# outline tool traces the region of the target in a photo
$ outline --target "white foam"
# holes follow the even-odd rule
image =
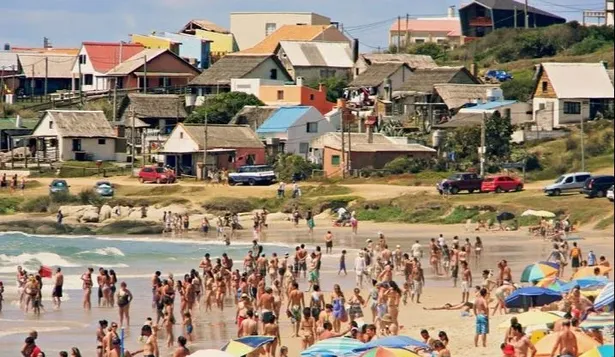
[[[59,255],[54,253],[46,252],[41,252],[39,253],[30,254],[28,253],[24,253],[17,256],[12,256],[4,254],[0,254],[0,262],[5,262],[22,265],[36,261],[40,262],[43,265],[51,266],[72,267],[77,267],[81,266],[81,265],[70,262]]]
[[[28,334],[31,330],[31,328],[27,327],[26,328],[20,327],[22,328],[3,329],[0,333],[0,338],[12,335],[19,334]],[[68,327],[37,327],[36,329],[39,334],[43,332],[53,332],[70,330],[70,328]]]
[[[101,248],[93,250],[89,250],[77,253],[78,254],[95,254],[105,256],[125,256],[125,255],[119,248],[113,247],[104,247],[106,248]]]
[[[102,267],[106,269],[109,269],[114,268],[112,269],[119,268],[129,268],[130,266],[126,264],[122,263],[91,263],[90,265],[94,267]]]

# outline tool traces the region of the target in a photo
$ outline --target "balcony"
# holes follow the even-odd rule
[[[493,22],[491,18],[485,17],[475,17],[469,21],[469,25],[473,27],[491,27],[493,26]]]

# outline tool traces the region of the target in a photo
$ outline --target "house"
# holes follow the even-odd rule
[[[350,170],[381,169],[389,162],[399,157],[407,157],[419,159],[430,159],[436,157],[436,150],[425,146],[408,142],[406,137],[396,138],[390,137],[377,133],[372,133],[372,128],[368,127],[367,133],[345,133],[344,157],[342,157],[342,138],[340,132],[331,132],[314,139],[311,146],[312,152],[310,157],[314,162],[322,164],[325,177],[334,177],[341,176],[344,170],[345,162],[350,161]]]
[[[311,140],[325,133],[335,131],[335,129],[329,122],[324,119],[322,114],[314,108],[309,106],[294,106],[290,107],[281,107],[271,114],[263,124],[259,126],[256,132],[259,137],[267,142],[268,145],[276,145],[282,152],[306,156],[307,159]]]
[[[403,54],[393,54],[376,53],[372,54],[361,54],[355,64],[353,73],[354,77],[358,76],[367,70],[367,68],[373,64],[388,63],[392,62],[397,63],[404,63],[412,69],[421,68],[430,68],[437,67],[437,65],[431,56],[425,55]]]
[[[30,135],[34,127],[35,127],[39,120],[38,118],[32,119],[21,118],[18,116],[15,118],[0,118],[0,152],[11,150],[19,146],[16,142],[19,137]]]
[[[354,66],[353,55],[353,51],[349,43],[345,42],[324,42],[316,41],[312,42],[304,41],[280,41],[279,45],[276,51],[276,55],[291,76],[295,80],[300,77],[309,82],[315,81],[331,77],[336,77],[341,78],[347,81],[352,78],[352,70]]]
[[[605,11],[605,15],[606,17],[605,22],[607,26],[614,26],[615,24],[615,15],[614,17],[615,11],[615,1],[613,0],[607,0],[606,3]]]
[[[66,55],[77,56],[80,50],[79,48],[69,48],[47,47],[40,48],[30,47],[9,47],[9,51],[17,53],[34,53],[61,54]]]
[[[119,89],[142,89],[145,91],[151,90],[155,91],[158,89],[165,90],[169,87],[184,87],[193,79],[200,74],[199,70],[185,61],[176,54],[166,49],[145,49],[136,54],[110,70],[102,77],[106,77],[110,81],[106,88],[113,88],[114,84]]]
[[[228,54],[239,50],[233,34],[229,30],[207,20],[201,20],[190,20],[178,33],[178,35],[189,35],[208,41],[210,44],[211,62],[214,62]],[[164,37],[174,38],[174,36],[167,32],[166,31]]]
[[[413,44],[432,43],[445,44],[452,48],[456,47],[464,43],[461,34],[461,24],[459,19],[455,13],[455,5],[448,8],[448,16],[443,18],[427,17],[429,18],[402,19],[396,20],[391,26],[389,32],[389,46],[401,46],[401,48],[407,47]]]
[[[520,125],[532,122],[532,107],[530,103],[520,102],[513,100],[504,100],[498,99],[464,107],[459,110],[457,114],[452,117],[450,121],[435,126],[439,128],[456,128],[470,126],[480,126],[486,115],[490,116],[498,111],[502,117],[509,117],[513,125]]]
[[[325,42],[340,42],[350,44],[350,40],[334,25],[284,25],[273,32],[261,41],[252,47],[239,51],[243,54],[272,54],[276,52],[281,41],[295,41],[312,42],[316,41]]]
[[[197,90],[199,95],[214,94],[221,92],[229,92],[231,85],[231,79],[238,78],[255,78],[279,81],[291,81],[292,79],[275,55],[246,55],[232,54],[222,58],[190,82],[189,85]]]
[[[177,34],[169,32],[155,32],[155,35],[161,37],[170,39],[176,41],[181,42],[181,45],[179,49],[179,56],[199,69],[208,69],[211,63],[211,50],[212,40],[202,38],[195,35],[183,34],[184,33]]]
[[[14,94],[19,86],[19,77],[21,76],[21,72],[18,57],[16,53],[5,51],[0,51],[0,80],[5,85],[1,86],[0,84],[0,100],[4,100],[4,96],[7,94]]]
[[[390,93],[398,88],[412,76],[412,72],[409,66],[402,62],[387,62],[383,63],[374,63],[368,67],[365,71],[355,77],[353,81],[349,83],[349,88],[373,88],[372,92],[383,95],[387,89]]]
[[[255,131],[277,110],[279,109],[279,106],[269,106],[244,106],[231,120],[228,124],[237,125],[245,125],[250,127]]]
[[[475,0],[461,7],[459,11],[459,15],[461,22],[462,35],[467,37],[466,41],[474,38],[483,37],[495,30],[501,28],[546,27],[551,25],[565,23],[566,19],[531,6],[527,6],[527,16],[528,24],[525,23],[525,4],[513,0]]]
[[[603,63],[542,63],[537,68],[533,93],[533,117],[539,127],[556,128],[568,124],[577,124],[584,120],[596,118],[599,112],[603,113],[607,109],[613,109],[614,95],[614,87],[608,72]]]
[[[69,91],[72,87],[72,68],[76,57],[71,55],[44,53],[17,53],[22,74],[19,85],[18,94],[29,95],[37,95],[50,94],[59,91]]]
[[[54,110],[48,110],[34,128],[30,137],[29,147],[31,151],[36,151],[37,156],[43,160],[60,161],[76,160],[81,161],[92,161],[96,160],[109,161],[116,161],[116,133],[102,111]]]
[[[139,44],[95,42],[83,42],[77,58],[76,58],[72,67],[72,78],[73,76],[72,88],[73,92],[79,89],[85,91],[110,90],[109,81],[106,75],[109,71],[123,62],[131,58],[143,50],[143,46]]]
[[[303,25],[307,26],[314,25],[326,26],[331,24],[331,19],[325,16],[310,12],[232,12],[230,15],[230,22],[231,32],[235,37],[238,47],[243,50],[254,46],[285,25]]]
[[[286,106],[297,105],[310,106],[314,107],[324,115],[330,111],[336,104],[327,100],[327,91],[325,86],[321,84],[317,90],[304,85],[303,79],[299,77],[296,84],[274,83],[264,83],[255,88],[250,83],[254,81],[263,81],[258,79],[232,79],[231,86],[231,91],[239,91],[252,94],[259,98],[266,105]]]
[[[182,44],[180,41],[158,36],[154,34],[150,35],[131,34],[131,43],[143,45],[142,46],[147,49],[160,49],[169,50],[174,53],[178,55],[180,54],[180,48]]]
[[[178,124],[173,131],[160,152],[165,156],[165,164],[182,170],[183,172],[202,178],[202,165],[205,147],[207,152],[207,165],[208,169],[238,168],[245,165],[258,165],[265,164],[265,146],[252,129],[248,126],[232,125],[200,125]]]

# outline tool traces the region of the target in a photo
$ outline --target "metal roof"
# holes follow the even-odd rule
[[[293,66],[307,66],[324,67],[347,68],[352,68],[354,64],[352,60],[352,52],[349,43],[345,42],[329,42],[285,41],[280,41],[280,46],[287,58]]]
[[[44,78],[46,73],[48,78],[72,78],[72,68],[77,56],[58,54],[36,53],[18,53],[18,58],[24,74],[26,78]]]
[[[17,71],[19,67],[18,64],[18,60],[17,55],[16,53],[8,52],[0,52],[0,70],[4,70],[6,71],[10,70],[13,71]]]
[[[606,68],[600,63],[543,63],[542,66],[548,77],[550,82],[554,89],[558,98],[569,99],[580,98],[614,98],[614,88]]]
[[[287,107],[281,107],[272,114],[256,131],[257,134],[286,132],[291,127],[302,117],[314,108],[310,106],[289,106]]]
[[[518,101],[512,100],[504,100],[502,101],[491,101],[484,103],[479,104],[472,106],[467,107],[460,109],[460,112],[483,111],[488,111],[514,104]]]

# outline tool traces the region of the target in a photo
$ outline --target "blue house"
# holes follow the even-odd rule
[[[186,59],[195,59],[198,63],[197,67],[201,69],[206,69],[210,67],[211,59],[210,61],[211,41],[196,36],[185,34],[180,34],[168,32],[156,32],[155,36],[166,38],[174,41],[181,42],[179,53],[179,56]]]

